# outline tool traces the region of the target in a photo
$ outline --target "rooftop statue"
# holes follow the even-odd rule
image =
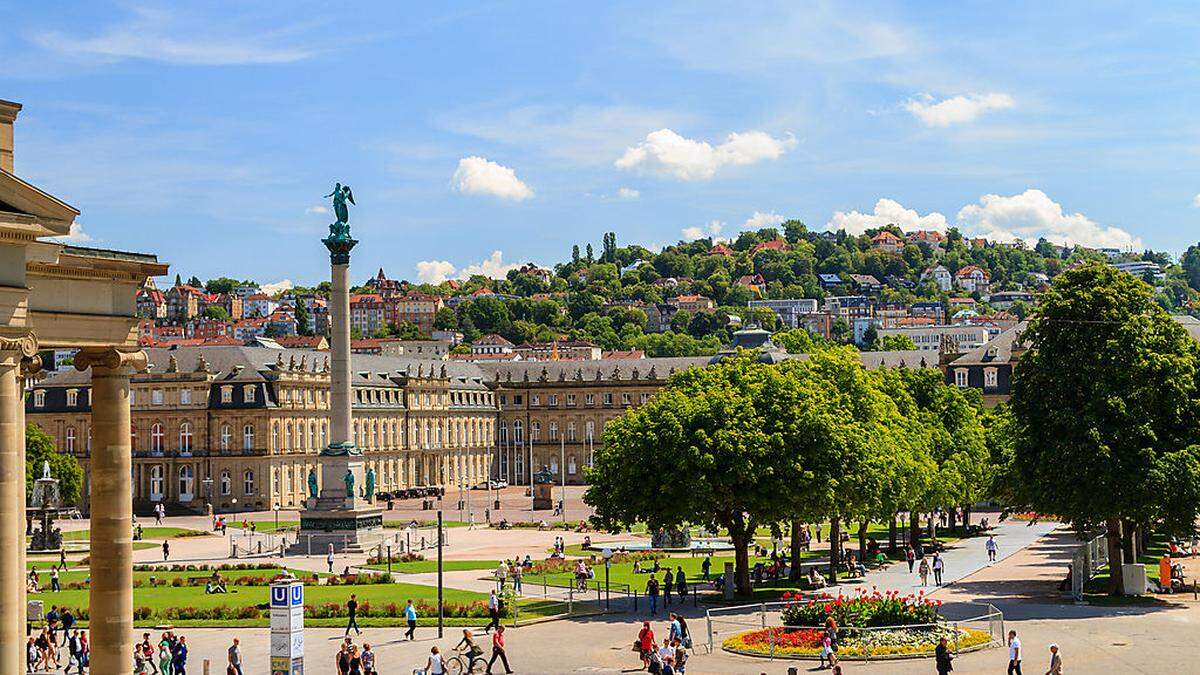
[[[351,189],[348,185],[343,185],[335,182],[335,189],[324,198],[333,197],[333,208],[337,221],[330,225],[330,239],[350,240],[350,228],[348,222],[348,208],[347,203],[354,205],[355,203]]]

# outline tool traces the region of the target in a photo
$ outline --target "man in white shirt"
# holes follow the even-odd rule
[[[1015,630],[1010,630],[1008,634],[1009,658],[1008,675],[1022,675],[1021,670],[1021,644],[1018,638]]]
[[[988,556],[989,564],[994,563],[996,560],[998,548],[993,536],[991,534],[985,543],[985,548]]]

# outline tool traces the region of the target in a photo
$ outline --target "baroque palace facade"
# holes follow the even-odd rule
[[[328,352],[223,346],[147,350],[149,370],[134,375],[131,387],[134,509],[147,513],[156,502],[178,510],[201,511],[208,502],[219,512],[301,507],[306,496],[306,477],[329,438],[329,377]],[[496,420],[495,394],[484,384],[483,373],[468,364],[365,355],[352,356],[354,436],[368,466],[376,471],[376,491],[387,492],[406,487],[471,485],[487,480]],[[60,449],[75,454],[85,469],[85,493],[90,479],[90,379],[87,372],[59,371],[34,384],[26,402],[26,416],[53,437]]]

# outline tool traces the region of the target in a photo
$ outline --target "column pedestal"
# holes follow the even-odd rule
[[[143,352],[124,352],[111,349],[84,349],[75,356],[74,366],[80,370],[92,368],[92,445],[90,467],[90,551],[89,626],[91,653],[91,672],[127,675],[132,674],[133,624],[133,571],[132,520],[130,378],[134,372],[145,368],[148,359]]]

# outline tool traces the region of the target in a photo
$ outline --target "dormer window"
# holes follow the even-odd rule
[[[66,393],[66,406],[76,406],[78,402],[78,390],[74,389],[68,389]]]
[[[221,389],[221,403],[232,403],[232,392],[233,388],[230,386],[222,386]]]
[[[984,371],[984,387],[990,389],[998,386],[998,372],[996,368],[986,368]]]
[[[180,405],[190,405],[192,402],[192,391],[189,389],[181,389],[179,395]]]
[[[249,385],[244,385],[243,394],[244,402],[250,403],[256,401],[256,386],[251,384]]]
[[[34,407],[40,408],[45,406],[45,390],[38,389],[34,391]]]
[[[955,369],[955,386],[962,388],[966,388],[968,385],[968,371],[965,369]]]
[[[151,405],[162,405],[164,400],[163,391],[160,389],[155,389],[151,391]]]

